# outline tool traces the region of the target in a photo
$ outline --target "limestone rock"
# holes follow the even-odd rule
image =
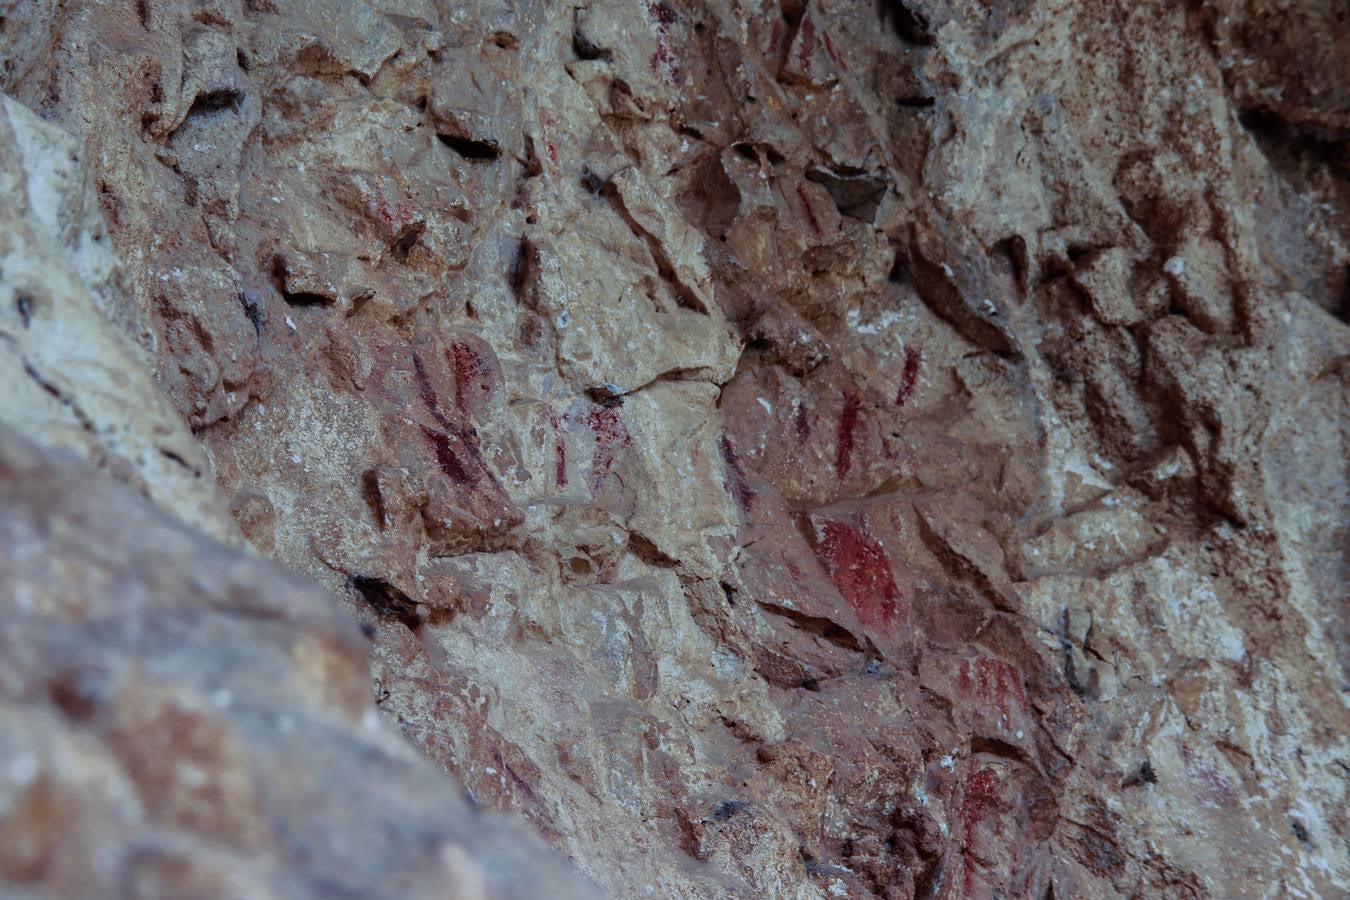
[[[809,0],[744,5],[712,0],[593,0],[589,3],[153,2],[7,9],[0,30],[0,76],[12,129],[70,149],[95,191],[62,187],[70,215],[28,210],[56,176],[29,150],[2,156],[6,291],[27,259],[45,258],[72,328],[97,331],[127,383],[99,402],[124,405],[133,434],[160,434],[149,371],[202,447],[203,472],[225,499],[142,473],[137,452],[106,468],[206,531],[227,508],[254,549],[318,583],[371,634],[372,692],[385,719],[483,805],[520,815],[609,895],[684,897],[1340,896],[1350,890],[1346,781],[1350,620],[1345,613],[1350,234],[1345,16],[1333,1]],[[6,418],[51,445],[80,443],[96,462],[133,439],[70,440],[68,395],[101,387],[89,378],[5,399]],[[15,312],[0,311],[16,385],[25,353],[54,369]],[[238,841],[262,827],[246,806],[230,813]],[[247,744],[222,744],[221,759],[252,766]],[[32,551],[57,566],[63,548]]]

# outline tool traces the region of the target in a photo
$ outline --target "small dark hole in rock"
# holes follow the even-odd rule
[[[494,161],[500,157],[501,150],[496,141],[488,140],[481,140],[438,133],[436,138],[464,158],[471,161]]]

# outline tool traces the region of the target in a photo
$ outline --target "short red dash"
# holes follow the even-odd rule
[[[922,359],[920,351],[912,346],[906,346],[904,352],[904,362],[896,398],[896,405],[903,406],[910,398],[916,385]]]
[[[796,191],[801,201],[810,226],[813,232],[818,236],[823,234],[809,198],[807,190],[802,182],[796,186]]]
[[[844,406],[838,422],[836,438],[837,443],[835,464],[837,475],[840,479],[846,478],[851,468],[857,428],[861,410],[861,402],[857,395],[850,393],[845,395]]]

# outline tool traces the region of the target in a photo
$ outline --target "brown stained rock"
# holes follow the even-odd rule
[[[0,707],[4,767],[0,780],[0,876],[6,895],[180,897],[332,896],[335,892],[363,896],[585,896],[590,892],[535,839],[469,808],[453,786],[388,731],[371,704],[363,640],[323,593],[272,566],[177,526],[127,491],[66,454],[37,448],[6,429],[0,436],[0,505],[5,510],[0,567],[7,585]]]
[[[370,634],[374,685],[355,685],[351,636],[308,625],[250,673],[296,710],[354,710],[369,687],[383,716],[482,804],[521,815],[611,895],[685,897],[1340,896],[1350,889],[1347,806],[1346,391],[1350,210],[1344,4],[1285,0],[910,0],[728,4],[715,0],[592,0],[588,3],[156,2],[74,4],[0,12],[0,286],[0,415],[46,447],[72,447],[188,524],[223,535],[227,508],[253,548],[320,582]],[[0,838],[0,874],[57,895],[85,858],[57,837],[109,832],[80,802],[85,783],[112,784],[166,835],[118,855],[122,894],[253,895],[289,876],[297,894],[325,894],[313,875],[336,857],[353,883],[412,893],[482,862],[476,846],[413,851],[406,868],[382,831],[370,854],[285,855],[290,816],[320,793],[339,822],[364,803],[416,817],[435,804],[381,768],[349,799],[335,770],[300,766],[288,743],[180,696],[151,668],[107,679],[95,668],[62,670],[55,695],[85,782],[22,767]],[[181,654],[181,677],[207,678],[217,631],[186,631],[155,652]],[[28,568],[88,558],[58,532],[8,550]],[[281,626],[253,607],[227,637],[262,654]],[[73,644],[104,586],[48,609]],[[50,705],[16,710],[39,736]],[[123,528],[116,552],[157,552]],[[304,772],[266,791],[257,772]]]

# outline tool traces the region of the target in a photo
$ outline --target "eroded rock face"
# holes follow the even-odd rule
[[[1347,222],[1345,14],[1341,3],[910,0],[752,5],[600,0],[585,4],[154,2],[9,12],[0,35],[6,93],[75,136],[124,274],[100,309],[144,355],[204,449],[232,517],[253,547],[327,586],[369,630],[378,709],[482,804],[520,814],[614,896],[1336,896],[1350,889],[1346,486]],[[98,298],[101,276],[50,233],[44,239]]]
[[[277,568],[180,527],[143,505],[134,494],[65,454],[28,443],[6,428],[0,432],[0,569],[6,585],[5,624],[0,637],[0,879],[5,896],[260,898],[300,896],[424,897],[589,896],[591,892],[524,829],[470,809],[458,790],[382,723],[369,698],[364,639],[351,619],[336,612],[325,593]]]

